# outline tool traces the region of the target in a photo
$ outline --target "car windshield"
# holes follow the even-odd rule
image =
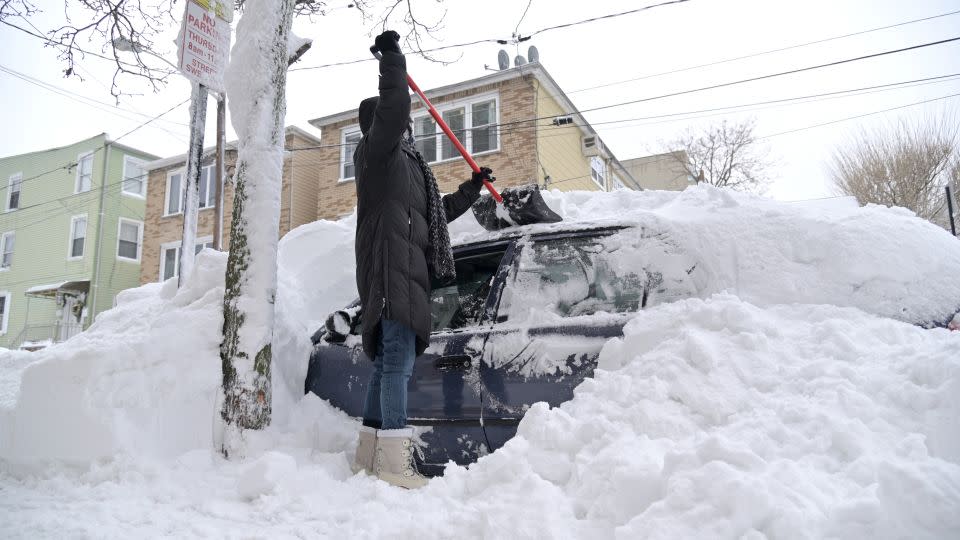
[[[480,322],[494,276],[499,267],[504,251],[500,250],[481,254],[459,257],[455,260],[456,283],[444,285],[434,282],[431,294],[432,331],[451,330],[475,325]]]
[[[523,246],[505,290],[498,320],[521,320],[545,314],[566,317],[594,314],[598,312],[619,313],[636,311],[646,306],[697,294],[690,275],[696,266],[691,259],[678,252],[669,242],[638,229],[627,229],[622,232],[544,240],[533,240]]]

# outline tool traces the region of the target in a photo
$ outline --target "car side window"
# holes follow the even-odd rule
[[[636,311],[644,305],[649,277],[643,268],[634,268],[623,264],[616,255],[617,248],[605,243],[605,237],[581,236],[547,240],[534,240],[523,246],[512,275],[504,291],[498,320],[524,320],[544,314],[568,317],[604,312],[614,313]]]
[[[434,281],[431,294],[432,331],[454,330],[479,324],[497,271],[504,254],[503,250],[489,252],[459,257],[455,259],[456,283],[441,284]]]

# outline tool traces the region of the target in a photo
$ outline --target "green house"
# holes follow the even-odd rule
[[[147,177],[143,165],[156,156],[111,141],[105,133],[70,145],[0,159],[0,324],[0,347],[34,349],[65,340],[88,327],[99,312],[112,308],[117,292],[139,285]]]

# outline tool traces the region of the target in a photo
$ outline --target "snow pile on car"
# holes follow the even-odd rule
[[[960,528],[960,355],[960,333],[925,329],[896,320],[946,322],[960,304],[960,242],[902,210],[781,203],[699,187],[682,193],[547,193],[548,203],[568,219],[625,220],[665,234],[704,273],[697,298],[659,305],[638,313],[620,338],[606,343],[595,378],[579,386],[574,399],[558,409],[534,406],[522,421],[517,438],[469,469],[455,468],[420,492],[403,492],[349,472],[357,423],[314,396],[301,397],[310,335],[330,311],[354,299],[353,221],[313,223],[291,232],[281,241],[274,375],[275,422],[256,442],[249,461],[225,462],[214,455],[220,374],[219,347],[225,255],[201,252],[191,280],[178,292],[173,281],[130,290],[83,335],[35,354],[33,363],[17,352],[0,352],[0,366],[10,366],[0,385],[0,530],[23,536],[214,536],[447,537],[624,537],[950,537]],[[454,237],[462,241],[490,236],[465,218],[455,226]]]
[[[545,201],[566,219],[563,223],[528,227],[529,231],[547,232],[566,228],[629,224],[642,228],[644,234],[661,237],[698,264],[697,271],[703,275],[702,296],[726,291],[759,306],[794,303],[825,304],[854,307],[879,315],[919,324],[944,325],[960,308],[960,246],[949,233],[904,209],[870,205],[858,208],[854,200],[845,198],[788,203],[702,186],[679,192],[638,192],[624,190],[610,193],[545,191]],[[469,219],[454,221],[452,237],[460,243],[494,237]]]

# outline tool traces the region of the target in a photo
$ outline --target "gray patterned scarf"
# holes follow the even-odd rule
[[[424,176],[427,199],[427,216],[429,236],[429,245],[427,251],[427,258],[428,266],[433,277],[442,282],[446,282],[455,278],[455,269],[446,216],[435,175],[421,154],[416,148],[412,134],[412,130],[408,130],[408,136],[403,142],[414,154]]]

